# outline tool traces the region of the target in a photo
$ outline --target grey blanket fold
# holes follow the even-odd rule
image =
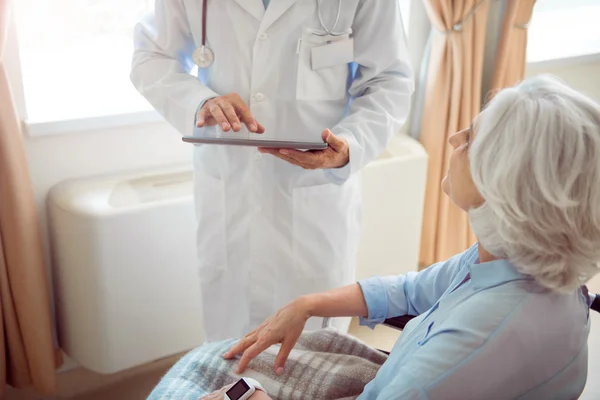
[[[379,368],[386,360],[387,356],[353,337],[340,333],[333,329],[325,329],[317,332],[303,333],[287,361],[284,374],[278,377],[274,372],[274,363],[280,346],[273,346],[253,360],[243,375],[258,380],[264,387],[271,398],[284,400],[309,399],[314,400],[355,399],[362,393],[364,386],[374,378]],[[183,400],[192,399],[197,400],[203,396],[234,382],[240,378],[234,372],[240,359],[225,361],[221,356],[236,342],[231,340],[202,346],[190,352],[177,363],[164,377],[149,396],[147,400]]]

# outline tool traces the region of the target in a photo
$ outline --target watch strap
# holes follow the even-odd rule
[[[244,380],[250,385],[254,386],[256,388],[254,389],[260,390],[266,393],[266,391],[259,382],[252,378],[247,377],[243,377]]]

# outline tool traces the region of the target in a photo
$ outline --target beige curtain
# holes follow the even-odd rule
[[[441,189],[441,180],[446,174],[451,148],[447,142],[450,135],[469,126],[472,120],[480,112],[481,98],[481,89],[487,16],[489,5],[488,0],[424,0],[428,15],[434,29],[430,51],[420,136],[420,140],[429,154],[429,160],[421,244],[420,261],[423,267],[445,259],[464,250],[474,243],[476,239],[470,230],[466,213],[454,206]]]
[[[517,83],[524,78],[526,66],[527,28],[533,12],[534,5],[536,0],[510,0],[507,5],[502,23],[502,31],[497,50],[491,88],[493,93],[505,87],[511,86]]]
[[[58,352],[54,348],[48,285],[43,257],[38,218],[20,128],[20,123],[13,103],[5,65],[8,29],[11,18],[11,0],[0,0],[0,303],[0,398],[6,398],[6,385],[21,387],[32,385],[40,393],[49,395],[55,392],[56,386],[55,369],[59,362]]]

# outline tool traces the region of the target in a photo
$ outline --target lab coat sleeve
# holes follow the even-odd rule
[[[414,90],[414,82],[398,0],[363,0],[354,19],[353,30],[355,62],[357,66],[356,76],[349,90],[352,101],[348,114],[340,123],[333,127],[332,132],[346,140],[350,151],[350,161],[345,167],[325,170],[325,174],[331,181],[340,184],[381,154],[394,134],[398,133],[408,116],[411,96]]]
[[[196,47],[191,32],[182,0],[156,0],[154,14],[138,23],[134,31],[134,51],[130,78],[136,88],[163,117],[183,135],[192,135],[195,127],[194,123],[198,106],[207,99],[218,95],[190,74],[193,67],[192,54]]]
[[[478,247],[474,246],[472,248],[445,261],[433,265],[420,272],[410,272],[406,275],[383,277],[372,277],[359,282],[368,310],[368,318],[360,318],[360,324],[373,328],[387,319],[408,314],[417,316],[429,310],[439,299],[466,266],[468,261],[476,257]]]

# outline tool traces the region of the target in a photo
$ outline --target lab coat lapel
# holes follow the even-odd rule
[[[265,9],[264,4],[262,0],[235,0],[238,4],[240,6],[249,13],[253,16],[260,21],[262,20],[265,14]]]
[[[259,33],[261,33],[265,31],[285,13],[297,0],[271,0],[264,15],[260,28]]]

